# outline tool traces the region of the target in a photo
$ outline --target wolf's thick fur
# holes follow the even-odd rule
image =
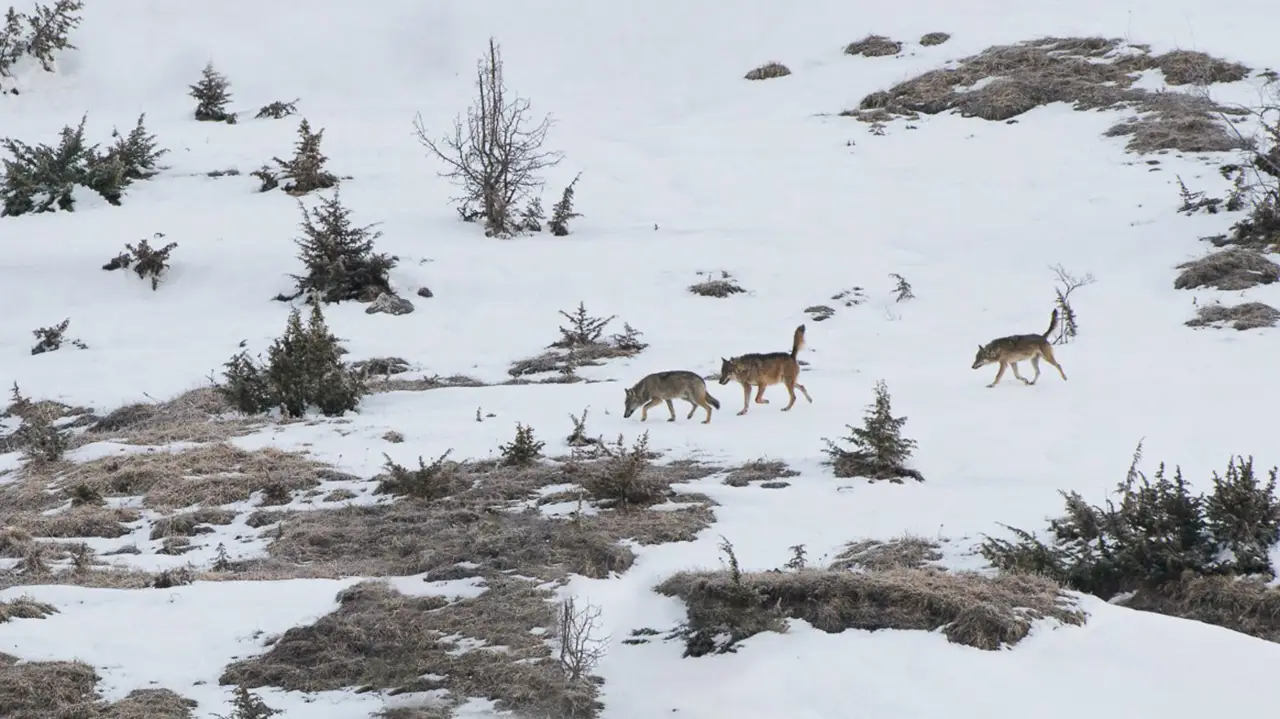
[[[812,403],[812,399],[804,386],[797,382],[800,366],[797,358],[799,350],[803,347],[805,338],[805,324],[794,329],[792,352],[754,353],[746,354],[727,359],[722,358],[722,366],[718,384],[725,385],[731,381],[737,381],[742,385],[744,393],[744,407],[737,415],[746,415],[750,404],[751,386],[757,386],[755,402],[761,404],[769,404],[763,395],[767,386],[780,383],[785,385],[789,394],[790,401],[782,411],[789,411],[796,402],[796,389],[800,390],[808,402]]]
[[[972,368],[977,369],[988,364],[999,362],[999,369],[993,382],[986,387],[994,387],[1001,379],[1007,367],[1011,367],[1015,377],[1028,385],[1034,385],[1040,376],[1039,359],[1043,359],[1058,370],[1063,380],[1067,380],[1064,371],[1054,356],[1052,347],[1048,339],[1058,321],[1058,312],[1056,308],[1052,313],[1049,328],[1042,334],[1028,334],[1007,336],[995,339],[984,345],[979,346]],[[1018,371],[1017,362],[1030,359],[1035,374],[1031,380],[1024,379]]]
[[[706,410],[707,418],[703,423],[710,423],[712,415],[712,408],[720,409],[720,402],[708,393],[705,380],[695,372],[680,370],[653,373],[645,377],[632,387],[625,390],[626,396],[624,418],[629,418],[637,408],[641,408],[641,421],[647,421],[647,411],[665,401],[671,416],[668,421],[675,422],[676,418],[672,399],[682,399],[691,403],[692,407],[686,419],[691,419],[699,407]]]

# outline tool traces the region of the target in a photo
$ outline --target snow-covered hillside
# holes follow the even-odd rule
[[[57,612],[0,623],[0,660],[87,662],[107,703],[141,689],[168,689],[196,702],[196,718],[231,714],[227,666],[269,652],[272,639],[335,612],[339,590],[389,574],[404,606],[345,635],[349,655],[405,666],[355,672],[344,690],[335,666],[293,665],[249,686],[284,717],[363,717],[456,701],[455,717],[501,716],[468,653],[484,652],[464,622],[504,621],[535,584],[599,609],[598,635],[612,638],[595,672],[602,719],[757,717],[1188,717],[1265,712],[1275,703],[1263,692],[1225,692],[1223,686],[1265,686],[1280,665],[1280,646],[1219,627],[1129,609],[1074,593],[1084,624],[1039,618],[1023,641],[994,652],[947,640],[942,631],[820,631],[801,619],[741,641],[736,652],[684,658],[685,643],[665,636],[686,619],[686,603],[653,589],[681,571],[721,568],[725,538],[745,573],[782,568],[802,544],[812,565],[827,565],[849,542],[918,536],[938,543],[940,567],[990,571],[975,545],[1009,525],[1038,530],[1062,509],[1061,489],[1102,504],[1143,440],[1143,469],[1177,464],[1198,489],[1235,454],[1274,465],[1277,331],[1185,327],[1203,304],[1257,301],[1280,307],[1280,282],[1239,291],[1173,289],[1178,265],[1214,249],[1200,237],[1226,232],[1243,212],[1181,215],[1178,185],[1222,196],[1232,184],[1218,172],[1236,153],[1135,154],[1107,130],[1136,112],[1043,105],[1003,123],[947,113],[873,123],[842,115],[868,95],[993,46],[1048,36],[1122,38],[1158,53],[1195,49],[1251,68],[1245,79],[1199,87],[1221,104],[1259,105],[1280,12],[1274,3],[932,0],[867,5],[833,0],[424,2],[90,0],[54,74],[20,62],[0,99],[0,136],[49,145],[87,114],[86,137],[105,144],[144,117],[165,153],[158,176],[132,184],[118,207],[81,188],[74,211],[0,217],[0,385],[66,405],[75,434],[66,464],[37,468],[13,450],[0,463],[0,600],[30,597]],[[237,352],[263,353],[285,327],[298,260],[299,202],[278,189],[263,193],[251,172],[291,153],[301,117],[317,130],[354,224],[378,224],[377,250],[398,257],[389,282],[416,309],[407,315],[367,314],[359,301],[325,305],[325,318],[354,361],[399,356],[411,365],[341,418],[226,417],[205,389]],[[525,490],[467,488],[494,508],[527,505],[618,539],[635,563],[595,558],[592,572],[557,554],[537,573],[499,554],[502,511],[423,519],[374,490],[385,461],[494,459],[520,423],[533,428],[548,458],[567,457],[571,418],[587,409],[586,432],[630,447],[643,434],[668,468],[675,495],[627,520],[587,501],[551,459]],[[565,158],[545,173],[548,208],[579,172],[571,234],[487,238],[449,205],[455,190],[413,134],[415,115],[437,136],[473,101],[475,65],[491,36],[501,44],[508,87],[554,118],[546,143]],[[740,386],[707,384],[722,406],[708,425],[656,407],[648,421],[623,417],[623,389],[662,369],[718,374],[723,357],[787,350],[798,324],[807,327],[800,379],[812,397],[783,414],[787,390],[776,385],[742,417]],[[821,449],[860,422],[879,379],[885,381],[924,483],[835,479]],[[625,323],[642,332],[643,351],[576,370],[585,381],[511,384],[511,363],[544,352],[579,302],[619,333]],[[1054,306],[1055,266],[1096,280],[1071,294],[1080,334],[1054,349],[1069,381],[1048,365],[1034,387],[971,365],[976,347],[1002,335],[1042,332]],[[409,653],[385,660],[387,623],[412,622],[444,601],[502,591],[512,597],[421,631],[455,644],[458,677],[433,677]],[[19,537],[88,547],[71,555],[131,571],[120,580],[33,576]],[[230,80],[236,124],[195,121],[189,89],[209,61]],[[178,243],[158,286],[101,266],[140,239]],[[139,401],[163,405],[152,430],[85,430],[89,419]],[[726,471],[757,459],[786,464],[770,484],[726,480]],[[64,321],[76,345],[31,355],[32,331]],[[873,33],[903,42],[898,54],[845,55],[845,45]],[[690,293],[690,285],[726,273],[746,291],[718,299]],[[535,655],[542,640],[531,625],[488,642]],[[199,580],[160,589],[142,586],[161,571],[193,571]],[[259,106],[297,99],[297,116],[255,119]],[[191,499],[208,514],[186,533],[171,530]],[[743,75],[772,60],[792,74],[753,83]],[[446,548],[434,533],[467,521],[477,528]],[[529,547],[560,543],[540,524],[526,527]],[[493,568],[474,577],[439,569],[459,561]],[[1150,69],[1134,87],[1164,91],[1161,69]],[[67,529],[72,515],[104,530],[85,538]],[[225,570],[271,557],[258,577]],[[893,273],[909,281],[915,297],[897,302]],[[931,31],[951,35],[939,45],[918,42]],[[412,379],[466,377],[454,387]],[[47,563],[82,573],[51,551]]]

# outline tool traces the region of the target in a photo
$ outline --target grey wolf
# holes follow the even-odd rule
[[[725,385],[732,380],[741,383],[744,393],[744,407],[737,415],[745,415],[749,408],[752,384],[757,387],[755,403],[768,404],[768,400],[762,398],[767,386],[780,383],[785,385],[789,394],[790,401],[782,411],[789,411],[796,402],[795,390],[799,389],[807,401],[812,403],[812,399],[804,386],[796,382],[801,369],[796,356],[805,343],[805,324],[795,328],[791,352],[750,353],[723,360],[718,384]]]
[[[693,405],[686,419],[691,419],[699,407],[705,409],[707,417],[703,424],[710,423],[712,415],[712,408],[720,409],[720,402],[708,393],[705,380],[693,371],[675,370],[649,374],[632,387],[626,390],[624,418],[629,418],[637,408],[641,408],[641,421],[647,421],[647,411],[665,401],[671,416],[668,421],[677,421],[672,400],[681,398]]]
[[[1058,370],[1063,380],[1067,380],[1064,371],[1054,356],[1051,344],[1047,341],[1058,320],[1058,312],[1056,308],[1052,313],[1049,328],[1042,334],[1026,334],[1001,337],[979,346],[971,369],[977,369],[988,364],[999,363],[999,368],[995,379],[986,387],[994,387],[1001,379],[1007,367],[1011,367],[1016,378],[1028,385],[1034,385],[1040,376],[1039,359],[1043,359]],[[1031,380],[1024,379],[1018,371],[1017,362],[1030,359],[1035,374]]]

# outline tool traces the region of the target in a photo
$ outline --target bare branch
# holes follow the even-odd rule
[[[534,194],[542,185],[541,172],[561,162],[562,153],[542,150],[552,122],[549,116],[533,124],[530,100],[518,96],[508,99],[503,73],[503,64],[497,43],[490,38],[488,51],[476,66],[476,101],[463,116],[456,117],[452,134],[433,139],[419,115],[414,119],[415,134],[431,155],[445,164],[441,175],[463,190],[460,195],[451,199],[464,219],[485,218],[486,235],[508,237],[513,233],[514,205]]]
[[[589,604],[579,608],[574,598],[570,597],[562,601],[557,610],[557,637],[559,645],[559,661],[566,678],[573,682],[587,678],[607,652],[609,637],[600,638],[596,636],[599,629],[599,621],[602,611],[599,607]]]

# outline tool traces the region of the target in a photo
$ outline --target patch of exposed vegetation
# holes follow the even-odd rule
[[[1230,306],[1212,304],[1200,306],[1197,310],[1196,316],[1184,324],[1193,327],[1215,327],[1220,328],[1228,326],[1239,331],[1254,329],[1275,327],[1280,321],[1280,311],[1266,304],[1258,302],[1248,302]]]
[[[577,368],[585,366],[598,366],[608,359],[633,356],[649,346],[639,339],[643,333],[624,323],[623,332],[604,337],[604,330],[617,316],[596,317],[589,314],[581,302],[572,314],[561,310],[559,314],[569,321],[569,327],[559,326],[561,338],[548,346],[548,351],[538,356],[517,361],[509,368],[508,373],[514,378],[556,372],[556,376],[546,380],[568,383],[582,381],[576,374]]]
[[[774,460],[757,459],[745,463],[731,470],[726,476],[722,483],[730,486],[739,487],[749,486],[752,482],[767,482],[796,476],[800,473],[791,469],[782,461]]]
[[[1249,144],[1219,119],[1224,115],[1241,115],[1242,111],[1216,104],[1200,93],[1154,92],[1133,87],[1141,72],[1162,69],[1169,84],[1231,82],[1244,78],[1248,68],[1197,53],[1178,51],[1153,56],[1144,45],[1126,45],[1121,39],[1048,37],[1011,45],[994,46],[949,66],[934,70],[863,98],[858,109],[841,113],[870,121],[883,121],[894,116],[917,117],[955,110],[964,116],[1005,122],[1033,109],[1056,102],[1066,102],[1078,110],[1133,108],[1140,116],[1113,126],[1106,135],[1130,137],[1126,149],[1139,154],[1170,150],[1186,152],[1231,151]]]
[[[669,578],[655,588],[660,594],[681,598],[687,606],[687,621],[671,635],[684,641],[686,657],[734,651],[740,641],[765,631],[786,632],[786,619],[802,619],[824,632],[838,633],[848,629],[941,631],[951,642],[993,651],[1016,644],[1028,634],[1035,619],[1051,618],[1066,624],[1084,624],[1085,617],[1050,579],[1009,573],[990,578],[976,573],[951,573],[934,569],[895,568],[857,571],[836,568],[816,569],[800,565],[786,570],[742,572],[727,540],[722,545],[727,569],[715,571],[682,572]]]
[[[130,692],[125,698],[113,703],[102,701],[95,687],[100,678],[91,666],[77,661],[20,662],[13,657],[0,653],[0,704],[7,719],[190,719],[197,704],[166,689],[141,689]]]
[[[861,540],[847,544],[831,563],[830,568],[834,569],[872,571],[885,571],[897,569],[924,569],[942,559],[939,543],[922,537],[907,535],[889,541],[875,540]]]
[[[792,74],[789,68],[780,63],[774,62],[769,62],[751,70],[745,75],[745,79],[750,80],[760,80],[773,79],[787,76]]]
[[[0,600],[0,624],[17,619],[41,619],[59,611],[52,605],[34,600],[30,597],[24,596],[11,600]]]
[[[1193,289],[1205,287],[1226,291],[1238,291],[1261,285],[1268,285],[1280,280],[1280,266],[1261,253],[1251,250],[1239,248],[1228,248],[1210,254],[1197,260],[1182,263],[1176,267],[1182,271],[1174,282],[1175,289]]]
[[[896,55],[902,51],[903,47],[902,43],[881,35],[870,35],[858,41],[851,43],[845,47],[844,54],[856,56],[877,57]]]
[[[705,297],[724,298],[735,294],[747,292],[736,281],[728,271],[720,271],[720,278],[709,277],[690,286],[687,290],[696,295]],[[698,272],[701,275],[709,273]]]
[[[929,32],[919,38],[919,45],[927,47],[936,46],[947,42],[951,37],[950,33],[940,32]]]
[[[136,403],[116,408],[87,427],[83,440],[88,441],[109,441],[135,445],[158,446],[180,442],[203,443],[224,441],[233,437],[245,435],[265,425],[261,419],[232,415],[233,408],[215,388],[207,387],[189,391],[167,401],[158,403]]]

